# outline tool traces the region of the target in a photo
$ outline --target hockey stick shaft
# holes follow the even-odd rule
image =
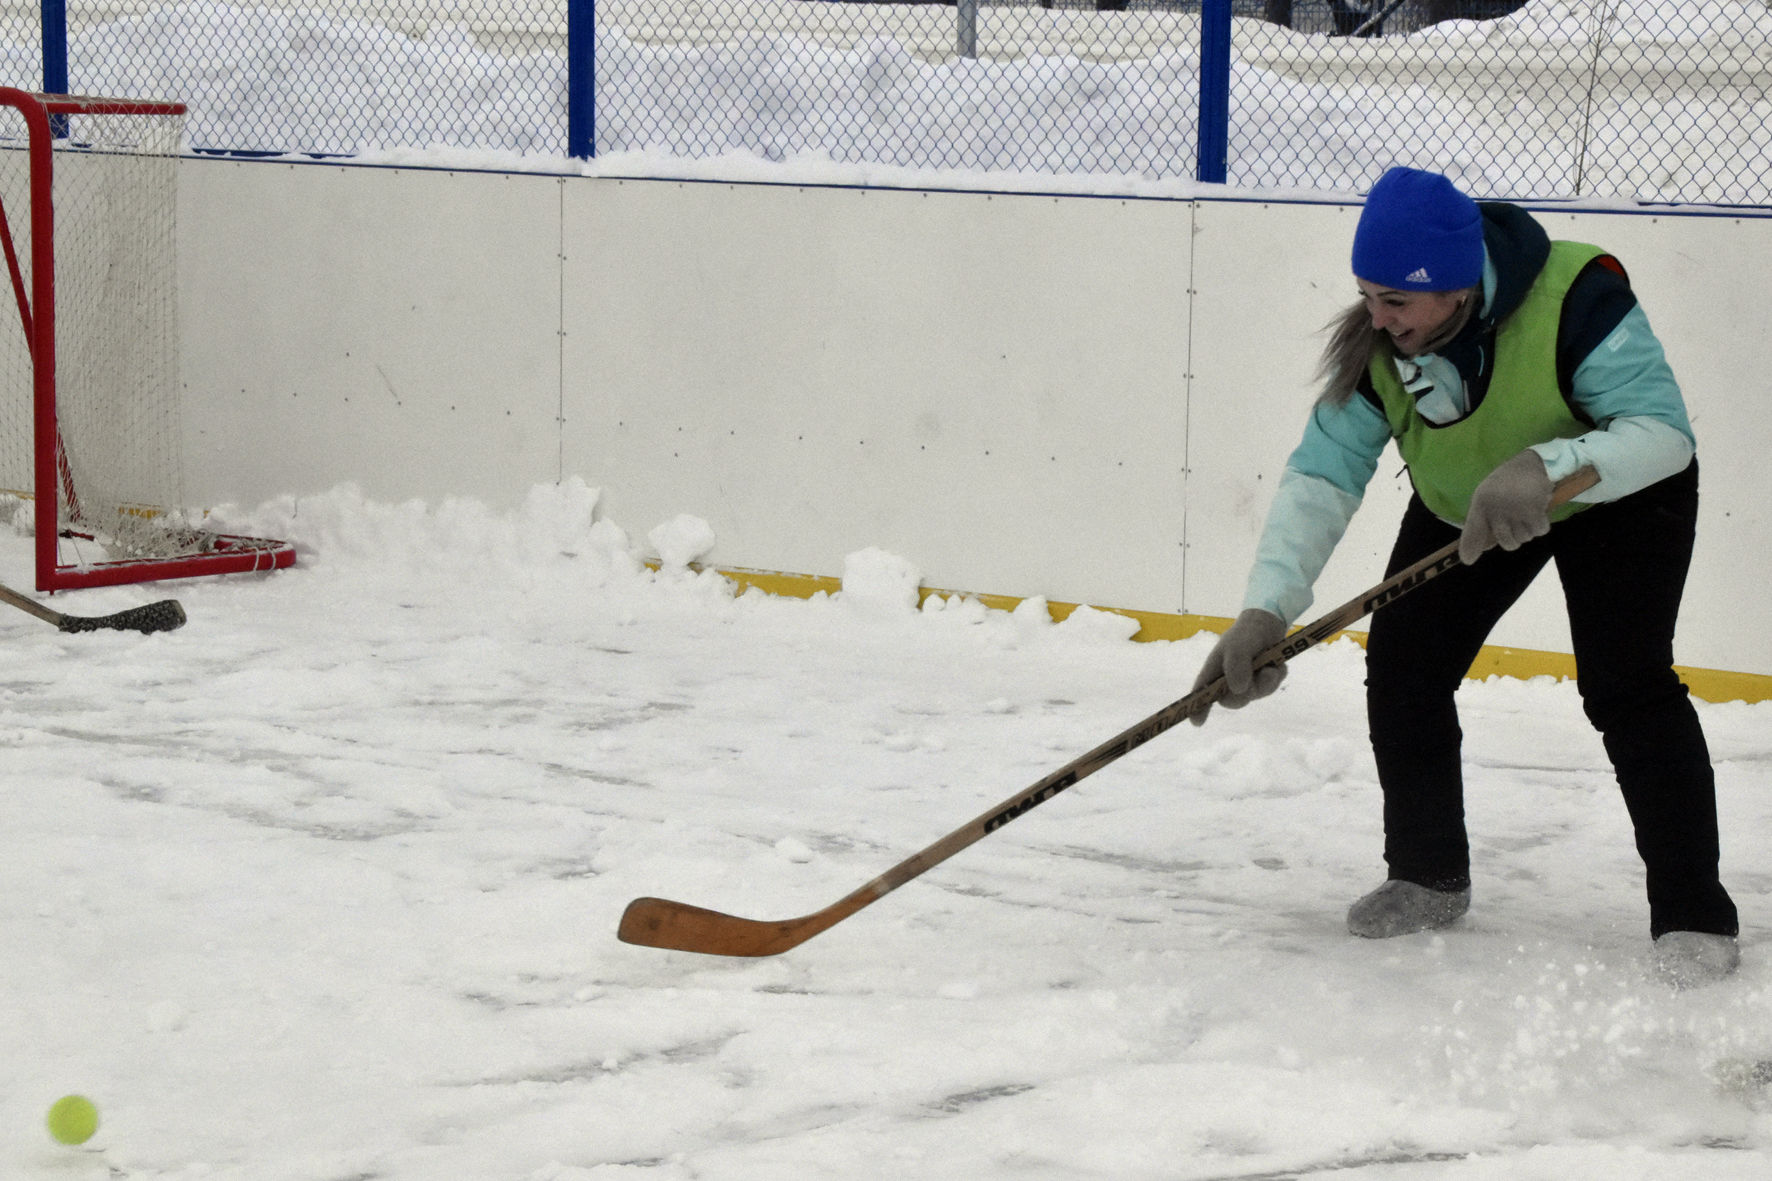
[[[1222,676],[1160,710],[982,814],[821,911],[782,921],[753,920],[659,898],[637,898],[626,907],[618,928],[618,938],[631,944],[716,955],[750,957],[775,955],[799,945],[941,863],[1140,746],[1219,701],[1228,689]],[[1257,668],[1283,664],[1370,614],[1462,563],[1455,541],[1415,563],[1268,648],[1254,661]],[[1551,507],[1562,504],[1598,481],[1593,469],[1583,469],[1555,486]]]
[[[7,587],[0,584],[0,600],[55,626],[62,632],[78,632],[98,630],[135,630],[145,634],[176,629],[186,622],[185,612],[177,600],[168,599],[99,617],[78,616],[61,613]]]

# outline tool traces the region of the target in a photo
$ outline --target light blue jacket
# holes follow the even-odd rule
[[[1577,500],[1596,503],[1619,499],[1685,469],[1693,458],[1696,446],[1681,393],[1644,312],[1634,305],[1573,370],[1570,404],[1596,428],[1578,437],[1535,445],[1553,482],[1591,465],[1601,479]],[[1269,510],[1246,589],[1244,607],[1265,609],[1292,624],[1310,607],[1314,584],[1358,507],[1392,434],[1381,409],[1358,392],[1338,407],[1319,401],[1312,409],[1302,440],[1290,456]],[[1433,390],[1418,403],[1418,410],[1433,422],[1451,422],[1469,412],[1463,375],[1445,357],[1427,356],[1412,359]],[[1495,318],[1497,294],[1519,288],[1520,274],[1509,275],[1507,236],[1490,233],[1484,271],[1482,316]],[[1486,219],[1503,210],[1517,233],[1522,217],[1549,247],[1535,221],[1514,206],[1484,206]],[[1528,283],[1543,260],[1540,253],[1526,276]]]

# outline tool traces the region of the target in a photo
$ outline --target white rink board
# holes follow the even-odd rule
[[[609,514],[640,532],[681,511],[708,519],[718,538],[711,564],[839,576],[846,555],[874,545],[911,560],[931,586],[1094,603],[1136,601],[1156,611],[1182,610],[1182,561],[1187,204],[1176,202],[610,180],[568,186],[566,208],[566,469],[604,487]]]
[[[181,325],[186,403],[186,494],[200,504],[255,503],[282,494],[313,494],[350,481],[383,501],[468,495],[512,504],[533,485],[558,480],[558,179],[533,176],[187,159],[180,183]]]
[[[188,492],[196,504],[253,503],[355,483],[377,500],[466,496],[509,508],[533,485],[576,475],[603,490],[603,512],[636,536],[683,512],[713,525],[718,565],[837,576],[848,553],[879,546],[917,564],[929,586],[1165,612],[1233,616],[1273,483],[1304,424],[1322,327],[1352,294],[1346,259],[1357,207],[1330,203],[1152,200],[711,183],[191,159],[180,176]],[[1772,546],[1764,499],[1772,353],[1756,294],[1772,267],[1772,218],[1557,210],[1545,213],[1555,234],[1598,241],[1622,256],[1681,378],[1699,437],[1705,510],[1676,656],[1693,666],[1772,675],[1772,630],[1751,611]],[[1378,581],[1407,491],[1394,450],[1318,589],[1317,613]],[[1559,591],[1547,576],[1494,634],[1497,645],[1567,651]]]

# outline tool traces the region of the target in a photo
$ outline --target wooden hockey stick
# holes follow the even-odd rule
[[[1221,676],[1124,731],[964,825],[828,907],[800,917],[781,921],[752,920],[660,898],[642,897],[629,903],[619,923],[618,938],[631,944],[714,955],[742,957],[772,956],[793,948],[848,917],[1133,750],[1223,698],[1227,687]],[[1380,608],[1460,564],[1457,542],[1452,542],[1282,640],[1257,657],[1256,668],[1283,664]],[[1583,469],[1556,485],[1551,506],[1558,506],[1598,482],[1593,469]]]
[[[177,600],[167,599],[99,617],[88,617],[63,614],[0,584],[0,600],[54,625],[62,632],[81,632],[99,630],[132,630],[148,633],[178,629],[186,622],[185,612]]]

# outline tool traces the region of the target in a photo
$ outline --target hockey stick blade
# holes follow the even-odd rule
[[[100,630],[133,630],[145,633],[174,630],[186,623],[185,611],[176,600],[164,600],[100,617],[85,617],[64,614],[0,584],[0,600],[57,627],[62,632],[80,632]]]
[[[187,622],[187,616],[178,600],[167,599],[100,617],[88,617],[61,615],[56,624],[60,631],[72,633],[100,630],[132,630],[145,634],[179,629]]]
[[[876,878],[829,907],[797,918],[777,921],[752,920],[675,901],[649,897],[635,899],[625,909],[618,928],[618,939],[635,945],[734,957],[759,957],[779,954],[804,942],[846,918],[975,839],[963,829]]]
[[[642,946],[735,957],[758,957],[776,955],[799,945],[835,921],[821,922],[822,912],[796,919],[772,922],[752,920],[664,899],[645,897],[636,899],[626,907],[617,932],[623,942]]]
[[[796,918],[778,921],[754,920],[655,897],[636,898],[625,909],[617,930],[618,939],[634,945],[720,956],[757,957],[780,954],[815,936],[1181,722],[1201,713],[1224,696],[1228,688],[1222,675],[1148,717],[945,836],[827,908]],[[1281,665],[1461,563],[1456,540],[1283,639],[1255,657],[1256,669]],[[1557,483],[1551,503],[1554,508],[1598,482],[1594,469],[1585,468]]]

